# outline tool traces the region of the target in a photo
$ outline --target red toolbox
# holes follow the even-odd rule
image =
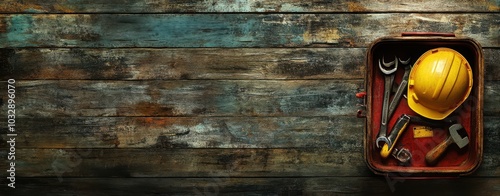
[[[365,79],[366,96],[364,96],[365,115],[361,115],[367,118],[364,141],[365,160],[368,166],[374,173],[382,175],[390,175],[395,177],[414,178],[455,177],[472,173],[481,164],[483,148],[483,114],[484,60],[481,46],[474,39],[457,37],[453,34],[439,33],[420,33],[404,33],[400,36],[380,38],[371,44],[367,51],[366,66],[367,73]],[[381,70],[380,62],[389,68],[390,62],[399,61],[398,68],[390,64],[390,69],[394,70],[390,96],[389,100],[394,99],[398,84],[402,83],[402,79],[405,72],[405,66],[417,66],[416,62],[423,54],[437,48],[449,48],[461,54],[467,61],[472,72],[472,86],[466,99],[444,120],[432,120],[424,117],[410,108],[407,99],[413,99],[407,96],[408,85],[405,85],[404,97],[397,103],[392,115],[387,117],[387,136],[391,133],[399,118],[406,115],[426,120],[424,123],[411,120],[405,125],[396,141],[391,144],[394,148],[388,157],[384,159],[381,146],[377,147],[378,134],[381,128],[386,76]],[[459,146],[460,141],[455,144],[450,138],[455,139],[456,134],[450,124],[461,124],[462,139],[468,139],[466,146]],[[444,151],[441,156],[432,163],[425,158],[431,157],[431,150],[441,148],[435,146],[444,145],[445,140],[450,144]],[[434,122],[442,122],[442,126],[431,124]],[[428,76],[419,75],[420,78]],[[443,122],[449,120],[449,124]]]

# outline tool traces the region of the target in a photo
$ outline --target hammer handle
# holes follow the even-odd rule
[[[450,135],[447,139],[439,144],[427,153],[425,157],[426,163],[429,165],[435,165],[439,159],[444,153],[448,147],[450,145],[454,142],[451,136]]]

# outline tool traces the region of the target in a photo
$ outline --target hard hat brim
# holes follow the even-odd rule
[[[410,108],[412,110],[416,112],[420,115],[429,119],[436,120],[441,120],[445,118],[452,113],[455,109],[450,109],[443,112],[441,112],[428,108],[417,102],[411,97],[408,97],[407,101]],[[414,94],[413,90],[408,89],[409,91],[409,95],[410,95]]]

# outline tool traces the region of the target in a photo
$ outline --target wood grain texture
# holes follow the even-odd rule
[[[189,79],[250,79],[254,80],[263,79],[277,80],[282,79],[362,79],[364,75],[364,60],[367,49],[359,48],[301,48],[297,49],[263,48],[256,49],[250,48],[240,48],[228,49],[214,48],[170,49],[162,48],[154,49],[136,48],[132,49],[114,48],[109,49],[87,48],[25,48],[21,49],[0,49],[0,56],[5,60],[0,73],[1,79],[15,78],[19,80],[61,79],[70,80],[166,80]],[[492,64],[492,69],[498,66]]]
[[[264,1],[242,0],[206,0],[202,1],[186,0],[178,1],[172,0],[166,1],[144,0],[110,0],[104,1],[74,0],[70,1],[64,0],[47,0],[43,1],[29,0],[25,0],[20,2],[15,0],[5,0],[0,3],[0,13],[177,13],[214,12],[222,13],[227,12],[496,12],[500,11],[500,2],[493,0],[479,1],[447,0],[412,0],[399,3],[393,3],[382,0],[370,1],[348,0],[340,0],[336,1],[320,0],[311,1],[289,0]]]
[[[118,81],[74,80],[69,81],[49,80],[40,80],[36,81],[17,81],[16,100],[18,107],[16,111],[18,117],[72,117],[125,116],[159,117],[170,116],[318,116],[355,115],[359,101],[354,95],[363,88],[363,81],[357,80],[192,80],[170,81]],[[500,111],[497,98],[500,91],[498,81],[487,81],[485,84],[484,115],[498,115]],[[1,106],[5,105],[8,98],[3,96]],[[0,112],[7,113],[7,107],[1,107]],[[6,86],[1,86],[0,90],[5,90]]]
[[[243,116],[311,116],[355,115],[357,101],[355,94],[364,83],[359,80],[346,81],[328,80],[288,80],[284,81],[266,80],[210,80],[156,81],[101,81],[75,80],[69,81],[47,80],[37,81],[20,81],[16,83],[17,117],[25,117],[86,116],[92,117],[105,116]],[[1,111],[6,113],[7,108],[2,106]]]
[[[91,148],[87,149],[79,148],[77,149],[16,149],[16,177],[126,177],[130,178],[141,177],[220,177],[224,176],[239,177],[282,177],[287,176],[291,177],[298,176],[306,177],[323,176],[342,176],[346,177],[359,176],[369,176],[373,175],[365,163],[361,147],[358,151],[340,152],[333,148],[320,148],[254,149],[250,148],[240,149],[162,149],[158,148],[144,149],[107,149]],[[472,176],[481,177],[500,177],[500,166],[497,161],[500,157],[498,152],[484,154],[484,161]],[[8,162],[2,159],[0,169],[7,170]],[[1,152],[0,155],[7,157],[6,152]]]
[[[292,0],[261,1],[247,0],[115,0],[101,1],[79,0],[5,0],[0,2],[0,80],[16,78],[16,166],[17,190],[7,188],[5,177],[0,187],[1,194],[18,195],[140,195],[373,195],[402,194],[429,195],[500,195],[500,109],[498,98],[500,94],[500,0],[469,1],[461,0],[410,0],[405,2],[344,0],[335,1],[323,0],[308,1]],[[366,49],[375,39],[386,36],[397,36],[407,31],[430,32],[447,32],[476,39],[484,48],[485,65],[484,110],[484,151],[480,168],[470,176],[449,180],[401,180],[375,176],[365,164],[363,146],[365,120],[354,117],[360,102],[353,95],[363,89]],[[7,150],[0,150],[0,170],[8,170]],[[7,98],[0,93],[0,114],[6,114]],[[7,149],[7,134],[0,134],[0,149]],[[0,119],[0,127],[6,127],[5,117]],[[0,84],[0,92],[6,92],[6,85]],[[401,177],[392,173],[389,177]]]
[[[16,149],[16,156],[16,166],[17,172],[15,177],[55,177],[59,176],[66,177],[204,177],[236,176],[249,177],[298,176],[365,176],[371,174],[363,161],[363,156],[361,152],[339,152],[331,148],[285,149],[253,149],[249,148],[241,149],[163,149],[159,148],[143,149],[105,149],[93,148],[87,149],[79,148],[77,149]],[[2,159],[0,169],[7,170],[8,162]],[[7,157],[6,152],[0,152],[2,156]]]
[[[113,117],[86,117],[64,118],[40,118],[28,119],[18,118],[17,129],[23,132],[23,137],[17,138],[17,147],[22,148],[314,148],[334,148],[338,151],[346,152],[359,151],[363,144],[359,138],[363,138],[364,119],[359,119],[353,116],[334,116],[330,117],[230,117],[154,117],[129,117],[125,118]],[[7,124],[2,121],[1,126],[6,128]],[[3,140],[8,140],[7,135],[2,135]],[[0,146],[7,145],[4,141]]]
[[[172,49],[162,48],[154,49],[136,48],[132,49],[114,48],[22,48],[20,49],[0,49],[0,79],[5,80],[12,78],[20,80],[154,80],[202,79],[217,80],[223,79],[238,80],[242,79],[249,80],[267,79],[271,80],[292,79],[364,79],[366,52],[366,48],[233,48],[208,48]],[[485,81],[494,80],[500,80],[500,49],[488,49],[484,49]]]
[[[242,178],[226,177],[216,178],[207,177],[203,178],[113,178],[112,180],[104,178],[63,178],[61,183],[57,178],[20,178],[18,182],[24,186],[14,191],[0,186],[1,193],[17,193],[21,195],[28,195],[43,188],[45,194],[52,195],[121,195],[125,193],[132,195],[250,195],[367,195],[387,195],[391,194],[406,195],[494,195],[498,193],[500,178],[473,178],[445,179],[428,181],[424,180],[404,180],[364,177],[321,177],[303,178],[299,177],[271,178]],[[477,190],[469,188],[477,186]]]
[[[500,17],[496,14],[484,13],[460,14],[389,13],[384,14],[223,14],[76,14],[52,14],[34,15],[28,14],[0,15],[0,31],[5,33],[0,34],[0,47],[312,47],[365,47],[378,37],[398,35],[402,32],[413,31],[452,32],[460,36],[465,36],[473,38],[480,42],[483,47],[500,47],[499,35],[500,29]]]

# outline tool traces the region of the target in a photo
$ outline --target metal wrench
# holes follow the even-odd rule
[[[393,78],[398,66],[398,60],[395,56],[395,60],[389,63],[387,63],[383,62],[383,63],[385,67],[389,67],[394,64],[396,65],[393,69],[387,70],[383,68],[379,58],[379,67],[381,71],[385,74],[384,77],[384,93],[382,111],[381,123],[379,132],[377,136],[376,143],[377,148],[380,148],[379,142],[383,141],[384,142],[388,144],[390,143],[390,142],[387,137],[387,131],[388,127],[387,125],[388,121],[388,117],[389,101],[392,85]],[[384,58],[381,60],[384,61]]]
[[[400,59],[398,60],[402,63],[401,64],[405,65],[405,69],[403,77],[401,82],[397,89],[393,99],[390,103],[389,107],[388,118],[390,119],[401,99],[404,91],[406,90],[408,84],[408,80],[409,76],[412,66],[410,65],[408,65],[410,61],[411,58],[407,59],[409,60],[403,61]]]

